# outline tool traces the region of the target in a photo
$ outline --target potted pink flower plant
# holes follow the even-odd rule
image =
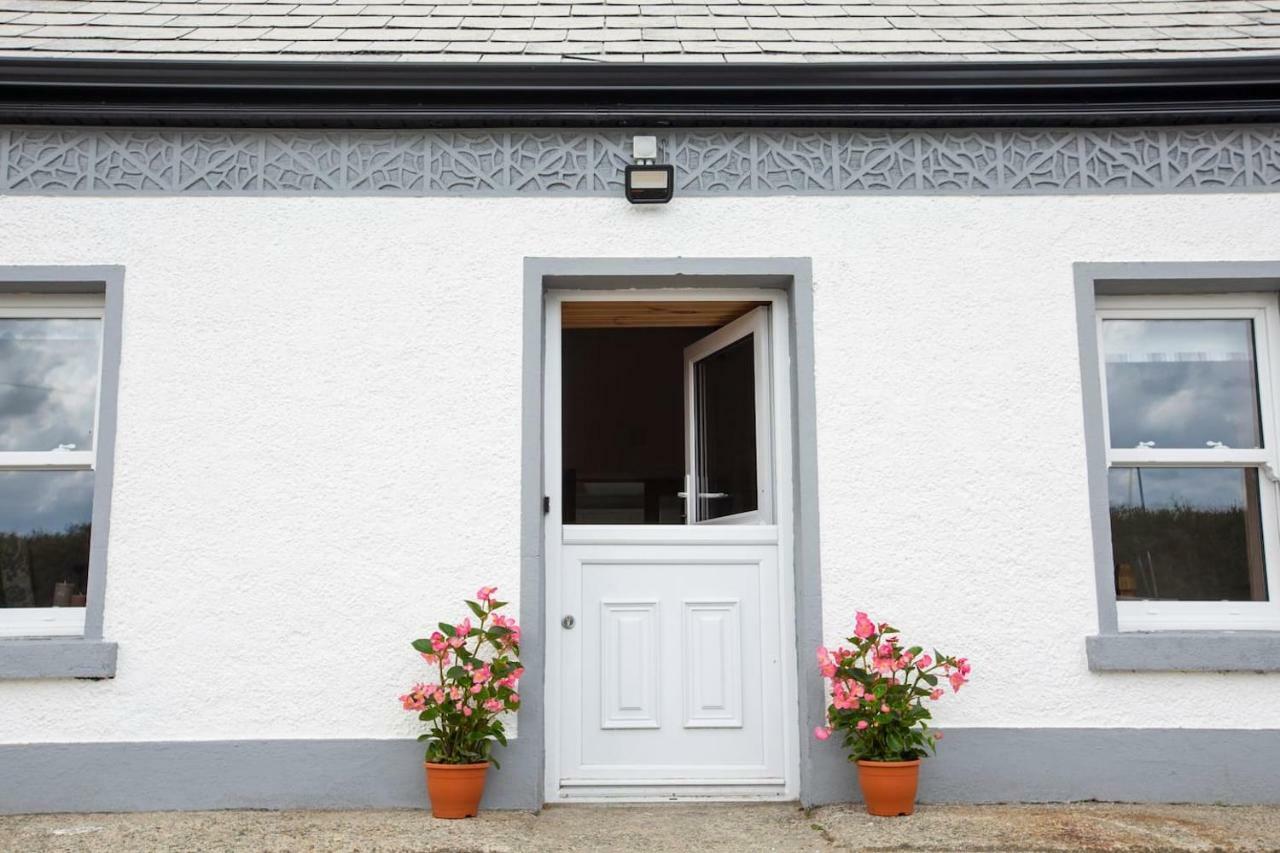
[[[427,741],[425,762],[427,787],[433,815],[438,818],[459,818],[476,816],[489,765],[499,763],[489,755],[494,742],[507,745],[501,714],[519,709],[518,681],[523,672],[519,657],[520,629],[515,620],[498,612],[506,603],[493,598],[497,587],[483,586],[476,594],[476,601],[465,602],[478,621],[474,624],[469,616],[456,624],[442,623],[429,638],[413,640],[412,646],[435,671],[435,681],[415,684],[409,692],[399,697],[405,711],[417,712],[420,720],[431,725],[418,739]]]
[[[840,731],[850,760],[857,763],[859,781],[869,814],[893,817],[913,813],[921,758],[933,751],[942,733],[928,730],[931,714],[924,703],[939,700],[945,694],[940,682],[945,680],[955,693],[967,682],[971,668],[967,660],[937,653],[924,654],[921,646],[904,647],[896,629],[885,623],[875,624],[864,612],[857,612],[854,636],[846,638],[853,648],[816,649],[821,675],[830,682],[831,703],[827,709],[828,726],[815,728],[814,736],[823,741]]]

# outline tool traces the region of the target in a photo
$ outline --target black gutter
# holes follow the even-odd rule
[[[1038,62],[726,64],[631,64],[403,63],[28,59],[0,58],[0,123],[274,127],[627,126],[817,126],[1002,126],[1257,122],[1280,119],[1280,56],[1257,58]]]

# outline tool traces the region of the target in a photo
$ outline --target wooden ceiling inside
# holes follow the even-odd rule
[[[755,301],[601,301],[597,302],[567,301],[562,304],[562,326],[567,329],[668,327],[720,327],[745,314],[756,307],[767,303]]]

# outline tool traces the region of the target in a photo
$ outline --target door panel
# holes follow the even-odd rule
[[[659,659],[660,626],[658,601],[628,602],[601,600],[600,605],[600,643],[601,729],[638,728],[660,728],[659,687],[660,682]]]
[[[783,777],[781,644],[776,593],[778,578],[777,544],[759,545],[565,545],[563,554],[569,611],[582,614],[572,629],[560,629],[566,664],[563,686],[562,784],[635,784],[647,781],[673,786],[710,783],[781,785]]]
[[[743,726],[742,713],[743,695],[742,648],[743,644],[739,600],[726,601],[685,601],[683,617],[685,658],[685,728],[739,728]]]

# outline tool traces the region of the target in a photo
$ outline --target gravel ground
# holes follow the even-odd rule
[[[344,851],[790,851],[879,850],[910,851],[1280,850],[1280,808],[1173,805],[1146,806],[1090,803],[1067,805],[924,805],[910,818],[872,818],[855,805],[804,810],[794,805],[553,806],[540,813],[490,812],[470,821],[438,821],[419,811],[245,811],[11,816],[0,818],[0,851],[42,851]]]

